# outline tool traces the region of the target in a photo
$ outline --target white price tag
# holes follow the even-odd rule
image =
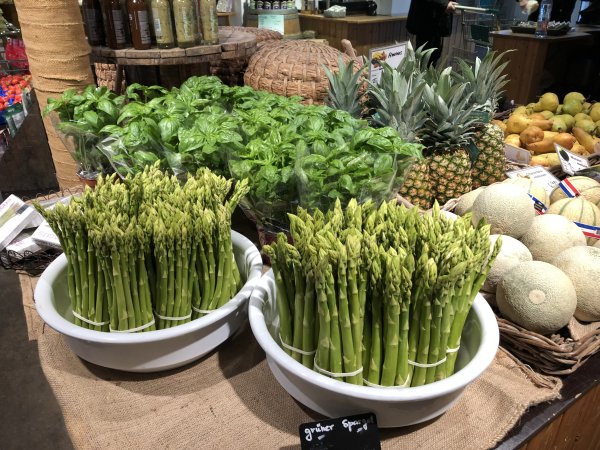
[[[527,150],[507,144],[505,144],[504,149],[506,158],[516,163],[523,164],[528,164],[531,160],[531,153]]]
[[[403,42],[395,45],[380,48],[370,49],[368,55],[370,63],[369,66],[369,78],[372,83],[379,84],[383,71],[381,63],[384,62],[391,66],[392,68],[396,68],[405,57],[407,49],[407,43]]]
[[[509,178],[518,178],[520,177],[533,179],[539,184],[543,185],[548,193],[550,193],[558,186],[560,182],[558,178],[553,175],[544,168],[539,166],[534,167],[529,167],[522,169],[518,170],[510,171],[506,173]]]
[[[578,155],[555,143],[555,149],[560,161],[562,168],[564,172],[570,175],[575,175],[575,173],[581,170],[591,167],[587,159]]]

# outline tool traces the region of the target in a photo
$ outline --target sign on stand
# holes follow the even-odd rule
[[[557,144],[555,144],[555,149],[562,167],[563,172],[570,175],[575,175],[578,171],[586,169],[590,167],[590,163],[587,159],[576,154]]]
[[[372,83],[379,84],[383,71],[382,62],[385,62],[393,68],[396,68],[405,57],[407,49],[407,41],[390,46],[382,47],[369,50],[369,78]]]
[[[271,30],[276,31],[284,35],[284,15],[279,14],[269,15],[258,15],[258,28],[267,29]]]

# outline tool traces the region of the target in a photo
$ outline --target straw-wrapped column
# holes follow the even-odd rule
[[[48,97],[59,97],[67,88],[81,88],[93,82],[89,57],[91,51],[85,36],[81,14],[77,0],[14,0],[19,19],[35,88],[41,110],[46,107]],[[77,165],[57,135],[49,119],[45,118],[44,122],[60,187],[64,189],[81,183],[76,175]]]

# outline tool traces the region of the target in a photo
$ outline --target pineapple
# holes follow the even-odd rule
[[[425,85],[423,96],[428,118],[419,134],[420,139],[426,147],[426,160],[429,167],[429,179],[434,199],[442,205],[452,198],[456,198],[472,190],[471,167],[471,158],[467,147],[473,133],[472,129],[475,119],[473,113],[475,107],[471,102],[472,91],[470,93],[468,83],[456,82],[452,75],[452,69],[449,67],[437,74],[437,79],[434,83]]]
[[[502,89],[507,83],[506,76],[502,74],[508,62],[500,63],[504,53],[497,56],[495,52],[490,52],[481,60],[477,59],[473,68],[466,61],[458,60],[459,70],[458,78],[463,82],[469,83],[472,92],[471,103],[475,107],[474,113],[477,120],[476,131],[473,136],[473,144],[476,150],[474,156],[474,162],[471,173],[474,189],[481,186],[485,186],[505,179],[505,159],[503,137],[502,131],[496,126],[490,123],[494,112],[497,108],[499,99],[502,93]]]
[[[360,79],[363,75],[366,67],[364,64],[356,69],[354,68],[355,60],[351,59],[346,65],[341,55],[338,59],[338,71],[334,72],[324,65],[324,69],[329,82],[329,86],[325,104],[335,109],[346,111],[355,118],[361,118],[363,108],[361,102],[363,95],[363,88]]]
[[[421,161],[414,164],[407,170],[403,184],[399,192],[401,196],[412,204],[422,209],[428,209],[432,206],[433,198],[429,174],[429,165],[425,162]]]
[[[418,142],[417,133],[424,125],[426,116],[422,99],[425,84],[420,67],[427,67],[427,62],[433,50],[414,52],[409,41],[406,55],[400,65],[395,69],[384,63],[382,76],[379,85],[371,85],[369,91],[371,99],[376,106],[373,118],[376,123],[396,129],[403,140],[407,142]],[[406,170],[405,178],[399,193],[412,204],[421,208],[426,209],[431,206],[433,195],[429,181],[429,168],[422,160],[416,162]]]
[[[473,142],[478,151],[478,156],[471,169],[472,183],[473,190],[482,186],[486,186],[505,179],[506,163],[504,148],[504,133],[497,125],[490,123],[474,133]]]

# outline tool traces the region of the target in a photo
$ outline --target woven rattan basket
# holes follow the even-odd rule
[[[243,85],[243,81],[244,73],[248,65],[248,57],[223,60],[211,63],[211,74],[217,76],[225,83],[231,86]],[[257,46],[260,49],[263,44],[267,42],[280,40],[283,38],[282,34],[276,31],[267,29],[250,27],[234,26],[224,26],[218,28],[222,31],[229,31],[231,32],[238,31],[250,33],[256,36]]]
[[[564,375],[572,373],[580,367],[586,360],[600,349],[600,324],[592,324],[590,331],[578,338],[574,337],[574,329],[585,327],[573,319],[563,334],[557,334],[547,337],[527,330],[503,318],[497,317],[501,339],[501,345],[520,360],[540,372],[552,375]]]
[[[98,86],[107,86],[111,91],[116,91],[117,73],[117,66],[114,64],[94,63],[94,69],[96,76],[96,82]],[[126,88],[124,69],[120,69],[123,70],[121,80],[121,88],[120,92],[124,92]]]
[[[330,46],[311,41],[299,40],[285,40],[278,42],[271,42],[259,49],[250,59],[248,67],[244,76],[244,83],[256,89],[272,92],[284,96],[300,96],[304,98],[306,103],[322,104],[328,89],[328,81],[323,67],[324,65],[335,71],[338,67],[338,59],[341,55],[345,64],[350,60],[349,56]]]

